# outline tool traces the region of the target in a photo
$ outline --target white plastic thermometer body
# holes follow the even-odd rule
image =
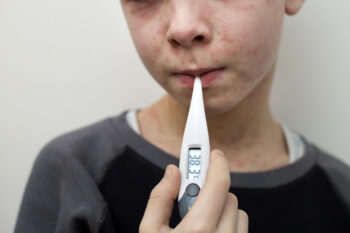
[[[204,185],[209,164],[210,148],[209,139],[202,90],[202,86],[200,78],[196,77],[194,81],[194,85],[191,102],[184,133],[181,150],[179,166],[181,174],[181,183],[178,197],[179,211],[181,218],[183,218],[193,204],[200,190]]]

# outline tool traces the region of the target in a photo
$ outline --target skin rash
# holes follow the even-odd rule
[[[144,2],[130,1],[123,1],[122,5],[135,46],[146,68],[159,84],[182,105],[188,109],[190,103],[191,89],[183,89],[172,73],[187,69],[225,67],[225,73],[216,88],[208,89],[204,94],[207,114],[222,112],[232,107],[242,100],[264,77],[271,68],[276,58],[282,26],[284,13],[284,1],[276,0],[237,0],[233,1],[223,0],[211,1],[205,0],[201,1],[193,0],[144,0]],[[203,39],[188,41],[190,36],[199,36]]]
[[[150,74],[167,92],[165,96],[152,105],[142,110],[137,116],[142,136],[147,140],[170,154],[179,157],[182,137],[192,94],[192,89],[183,85],[174,73],[183,71],[204,68],[223,68],[220,77],[213,81],[210,87],[203,89],[203,94],[211,147],[222,150],[228,159],[230,171],[251,171],[264,170],[282,166],[288,163],[288,153],[281,127],[274,120],[269,111],[269,94],[276,62],[285,13],[295,15],[302,6],[303,0],[139,0],[120,0],[123,10],[134,44],[143,63]]]

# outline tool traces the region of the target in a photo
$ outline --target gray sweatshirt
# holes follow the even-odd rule
[[[25,189],[15,228],[15,233],[45,233],[102,232],[137,233],[151,190],[161,179],[167,164],[179,165],[179,160],[144,139],[131,128],[126,119],[127,110],[117,116],[108,118],[57,137],[48,143],[37,156]],[[239,207],[249,214],[249,233],[302,233],[319,232],[350,233],[350,168],[345,164],[309,141],[301,135],[305,148],[303,156],[296,161],[283,167],[261,172],[231,172],[231,186],[229,191],[235,194],[239,201]],[[174,200],[174,207],[169,225],[174,228],[181,220],[178,213],[177,204]]]

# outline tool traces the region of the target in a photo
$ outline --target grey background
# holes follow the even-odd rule
[[[118,1],[84,0],[65,0],[57,1],[31,0],[0,0],[0,192],[0,232],[12,232],[25,185],[35,157],[42,146],[55,136],[109,116],[113,116],[128,108],[145,107],[161,96],[164,92],[146,71],[138,57],[134,48]],[[350,21],[350,0],[329,1],[328,0],[307,1],[303,9],[297,16],[286,18],[277,71],[272,90],[271,104],[275,117],[303,134],[309,139],[350,165],[349,121],[350,117],[349,103],[350,95],[348,89],[350,85],[350,31],[348,25]]]

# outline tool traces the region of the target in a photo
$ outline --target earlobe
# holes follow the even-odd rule
[[[285,10],[286,14],[291,15],[295,15],[301,8],[305,0],[285,0]]]

